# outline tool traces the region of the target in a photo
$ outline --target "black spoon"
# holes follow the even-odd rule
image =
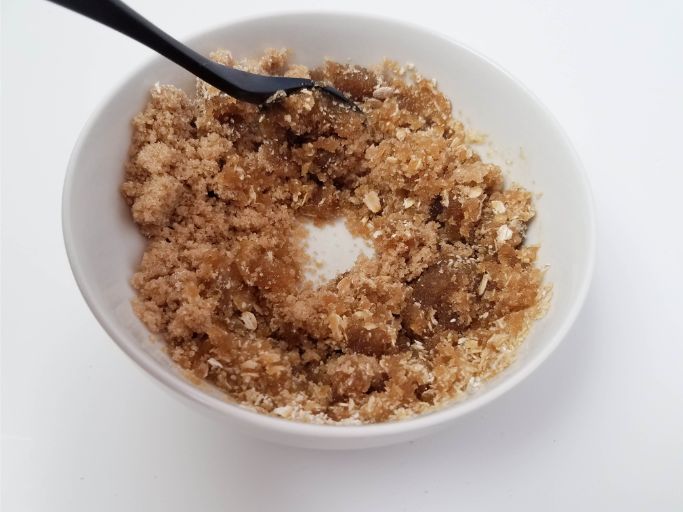
[[[358,111],[359,107],[337,89],[309,79],[258,75],[216,63],[182,44],[164,32],[119,0],[48,0],[110,27],[132,38],[154,50],[206,82],[239,100],[257,104],[263,104],[281,90],[285,95],[305,89],[315,88],[321,90]]]

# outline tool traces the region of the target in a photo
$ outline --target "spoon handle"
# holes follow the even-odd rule
[[[241,89],[215,71],[217,64],[184,45],[151,23],[120,0],[48,0],[101,23],[126,35],[152,49],[190,72],[196,76],[236,98],[249,100]],[[221,65],[223,76],[227,70],[234,71]]]

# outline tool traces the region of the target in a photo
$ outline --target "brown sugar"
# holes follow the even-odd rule
[[[484,162],[468,145],[464,125],[452,117],[450,104],[432,81],[389,61],[371,69],[328,61],[313,71],[290,63],[287,51],[268,50],[259,61],[235,61],[226,50],[214,53],[214,60],[262,73],[309,77],[330,83],[354,97],[364,113],[354,112],[315,91],[306,91],[259,106],[239,102],[200,81],[192,98],[173,86],[156,86],[145,109],[133,119],[134,133],[122,191],[141,232],[149,241],[132,283],[137,293],[133,307],[148,328],[164,342],[172,359],[193,375],[223,390],[231,399],[259,411],[291,419],[322,423],[366,423],[400,419],[439,407],[463,396],[509,365],[534,319],[542,313],[545,294],[541,270],[535,265],[536,247],[523,245],[527,227],[534,214],[531,193],[517,186],[505,187],[500,168]],[[303,270],[310,261],[304,249],[303,221],[323,222],[343,218],[353,233],[365,237],[375,250],[373,258],[360,258],[350,270],[319,286],[306,280]]]

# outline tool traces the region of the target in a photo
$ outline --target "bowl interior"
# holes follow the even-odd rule
[[[236,57],[259,55],[266,47],[286,47],[294,50],[294,60],[314,67],[326,57],[366,65],[376,64],[386,57],[405,63],[414,63],[421,74],[437,79],[440,89],[451,99],[454,111],[475,131],[485,133],[493,144],[481,147],[482,157],[502,164],[509,182],[518,182],[536,193],[537,216],[528,235],[531,243],[541,243],[540,262],[548,267],[546,280],[553,284],[553,299],[547,315],[535,325],[515,363],[494,380],[483,385],[476,395],[445,410],[399,424],[404,431],[459,415],[499,395],[531,371],[560,341],[579,309],[590,278],[593,253],[593,222],[591,201],[583,171],[565,135],[545,109],[528,92],[504,72],[470,50],[423,29],[393,21],[338,14],[296,14],[248,20],[208,32],[189,41],[192,47],[205,54],[217,48],[229,48]],[[125,80],[94,114],[74,149],[64,189],[64,233],[70,261],[81,290],[95,315],[115,341],[145,369],[184,395],[230,415],[239,414],[266,429],[283,427],[284,421],[249,413],[213,397],[213,391],[187,385],[157,343],[150,342],[149,334],[131,310],[130,302],[134,293],[128,282],[140,259],[144,245],[119,191],[131,133],[131,119],[146,103],[149,89],[157,82],[174,84],[192,92],[195,79],[182,69],[159,57]],[[349,431],[374,427],[317,427],[336,436],[347,436]]]

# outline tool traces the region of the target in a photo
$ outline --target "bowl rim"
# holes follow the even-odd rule
[[[210,33],[246,23],[260,22],[277,18],[319,17],[344,18],[349,22],[360,19],[371,22],[392,25],[399,28],[441,39],[473,55],[498,71],[532,100],[560,136],[567,148],[587,206],[586,266],[574,300],[569,311],[561,321],[545,347],[508,377],[506,381],[490,390],[429,412],[406,419],[372,424],[347,424],[339,425],[304,423],[271,416],[208,394],[189,382],[161,368],[128,336],[121,332],[106,312],[99,310],[88,282],[83,275],[70,224],[73,186],[79,156],[93,125],[120,90],[133,77],[163,57],[156,55],[150,58],[124,76],[101,100],[82,128],[70,156],[63,185],[62,204],[62,230],[68,261],[79,289],[92,313],[109,336],[125,354],[147,373],[173,392],[208,409],[234,418],[258,429],[275,431],[295,436],[334,439],[368,439],[422,430],[452,421],[492,402],[518,385],[537,369],[559,345],[566,336],[581,310],[586,299],[594,271],[596,255],[596,225],[594,200],[587,173],[570,139],[553,114],[537,96],[506,70],[486,56],[447,35],[416,23],[390,17],[339,10],[300,9],[245,16],[203,30],[182,40],[191,44]]]

